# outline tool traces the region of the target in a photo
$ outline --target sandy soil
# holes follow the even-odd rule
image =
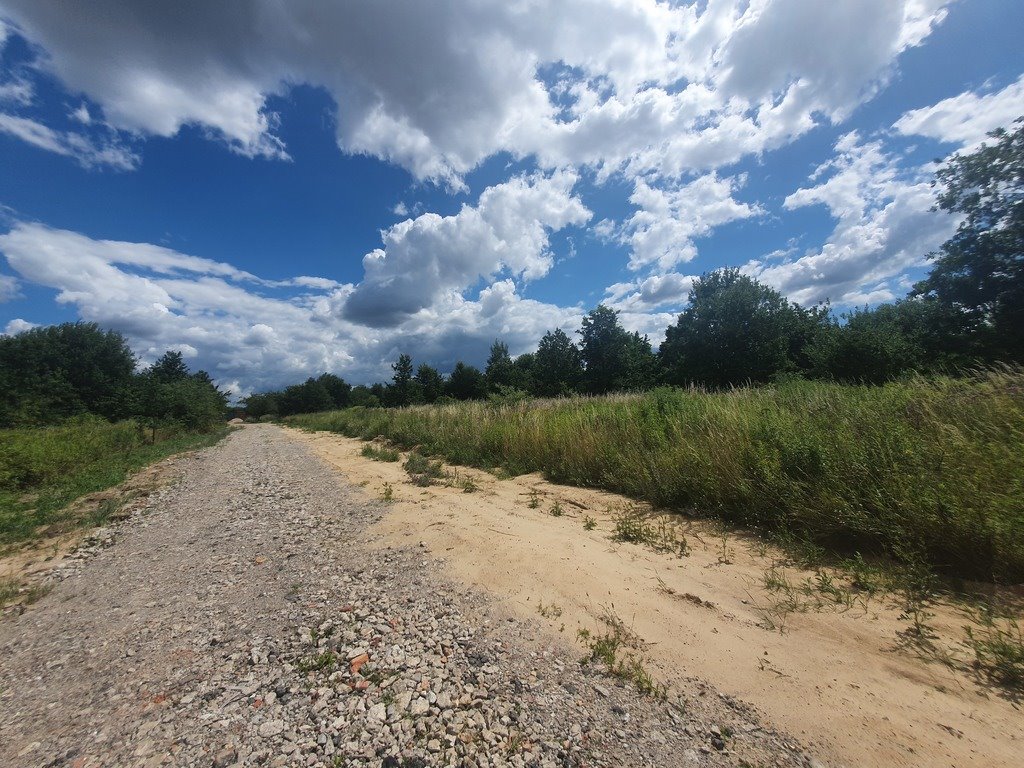
[[[601,629],[600,616],[613,612],[646,642],[646,654],[657,676],[676,687],[693,689],[701,680],[758,708],[772,725],[793,734],[837,766],[1019,766],[1024,752],[1024,718],[1014,705],[964,672],[924,660],[897,643],[908,622],[894,599],[858,597],[854,605],[807,606],[788,613],[778,606],[780,596],[763,588],[764,575],[781,554],[735,534],[725,538],[710,524],[694,523],[678,531],[689,543],[690,555],[681,557],[611,540],[615,510],[624,508],[629,500],[612,494],[551,484],[536,474],[502,481],[487,473],[458,467],[458,478],[472,477],[479,489],[469,494],[456,486],[415,487],[399,464],[372,461],[359,455],[363,442],[325,433],[309,434],[288,430],[368,494],[379,498],[388,482],[396,502],[377,527],[392,544],[421,541],[463,582],[488,589],[524,617],[544,614],[551,631],[572,639],[579,628]],[[953,606],[935,605],[929,623],[955,652],[965,620]],[[794,586],[815,574],[787,566],[783,572]],[[566,512],[559,518],[548,512],[557,499]],[[538,509],[527,506],[533,490],[541,500]],[[584,515],[596,520],[596,529],[584,530]]]

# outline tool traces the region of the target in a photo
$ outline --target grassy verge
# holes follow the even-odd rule
[[[606,489],[688,514],[709,516],[812,543],[828,552],[878,554],[959,577],[1014,584],[1024,580],[1024,371],[990,371],[965,379],[916,379],[873,388],[798,381],[769,388],[750,388],[718,393],[668,389],[635,395],[541,401],[502,406],[474,403],[390,410],[357,408],[290,418],[291,425],[369,439],[383,436],[394,443],[461,464],[504,468],[513,473],[540,471],[553,481]]]
[[[157,432],[155,443],[147,442],[153,435],[147,430],[145,437],[133,421],[113,424],[97,419],[84,419],[49,428],[0,430],[0,548],[84,524],[98,524],[102,522],[93,516],[86,520],[71,519],[67,507],[74,500],[86,494],[106,489],[124,481],[133,471],[178,452],[213,444],[227,433],[225,429],[206,434],[185,433],[172,431]]]

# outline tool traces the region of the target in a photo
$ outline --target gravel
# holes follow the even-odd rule
[[[0,765],[7,766],[421,766],[809,765],[810,759],[796,741],[766,727],[748,707],[702,683],[695,669],[686,691],[672,691],[665,701],[639,695],[631,686],[579,662],[583,651],[569,639],[553,641],[531,622],[514,618],[490,596],[450,581],[423,548],[383,548],[370,528],[389,508],[371,501],[275,426],[243,427],[217,446],[178,460],[176,482],[151,496],[131,517],[96,534],[50,577],[56,589],[23,613],[0,620]]]

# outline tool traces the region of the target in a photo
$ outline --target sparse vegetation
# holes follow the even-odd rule
[[[675,526],[663,515],[657,516],[652,520],[652,516],[636,505],[631,504],[615,516],[614,539],[618,541],[647,545],[658,551],[675,553],[681,557],[687,555],[689,550],[685,537],[679,536]]]
[[[400,458],[399,452],[385,446],[380,446],[370,443],[364,445],[361,451],[361,455],[367,458],[378,461],[387,462],[397,462]]]
[[[588,650],[588,655],[583,658],[583,663],[601,663],[608,674],[633,683],[641,694],[661,699],[667,698],[667,687],[656,681],[646,668],[641,653],[644,643],[612,610],[608,610],[601,617],[601,622],[606,626],[606,631],[596,634],[584,629],[579,630],[577,634],[579,639]]]
[[[558,517],[562,517],[564,514],[564,509],[561,504],[559,500],[556,500],[549,511],[551,516]]]
[[[965,645],[974,653],[974,667],[990,680],[1019,694],[1024,693],[1024,631],[1016,618],[998,616],[990,606],[984,606],[973,614],[975,626],[965,626]]]
[[[585,530],[590,531],[595,529],[597,525],[596,521],[593,517],[589,516],[584,516],[583,521],[583,526]]]
[[[392,502],[394,499],[394,494],[392,484],[389,482],[385,482],[382,487],[381,496],[381,500],[388,503]]]
[[[441,479],[445,476],[441,463],[430,459],[413,450],[408,456],[403,466],[415,485],[426,487]]]
[[[538,494],[535,490],[531,490],[529,497],[528,504],[527,504],[529,508],[534,509],[538,508],[540,506],[540,502]]]

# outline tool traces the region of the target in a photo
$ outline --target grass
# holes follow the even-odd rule
[[[606,628],[603,632],[593,633],[586,629],[578,630],[578,637],[587,649],[588,653],[582,660],[583,664],[600,663],[609,675],[632,683],[641,694],[664,700],[667,696],[667,687],[657,682],[647,670],[640,654],[644,643],[612,610],[608,610],[599,618]]]
[[[381,446],[370,444],[365,444],[361,451],[361,455],[367,458],[378,461],[387,462],[397,462],[400,458],[400,453],[393,449]]]
[[[151,431],[144,432],[133,422],[109,423],[99,419],[77,419],[56,427],[0,430],[0,548],[83,525],[98,525],[117,506],[114,502],[102,504],[91,514],[75,519],[67,508],[78,497],[109,488],[122,482],[134,471],[177,452],[212,445],[227,433],[227,428],[208,434],[183,433],[179,431],[158,431],[156,442],[149,442]]]
[[[536,401],[501,406],[479,402],[397,409],[352,409],[290,418],[292,425],[370,439],[382,436],[395,445],[419,449],[453,463],[489,468],[499,466],[513,473],[541,472],[552,481],[615,491],[658,507],[717,519],[808,542],[825,553],[881,555],[898,562],[925,562],[930,569],[953,576],[1004,583],[1024,583],[1024,406],[1024,370],[982,371],[969,378],[917,378],[872,388],[802,381],[722,392],[664,389],[643,394]]]
[[[690,553],[686,538],[680,536],[673,525],[662,515],[652,522],[651,516],[635,505],[629,505],[614,517],[613,539],[622,542],[642,544],[662,552],[672,552],[682,557]]]

